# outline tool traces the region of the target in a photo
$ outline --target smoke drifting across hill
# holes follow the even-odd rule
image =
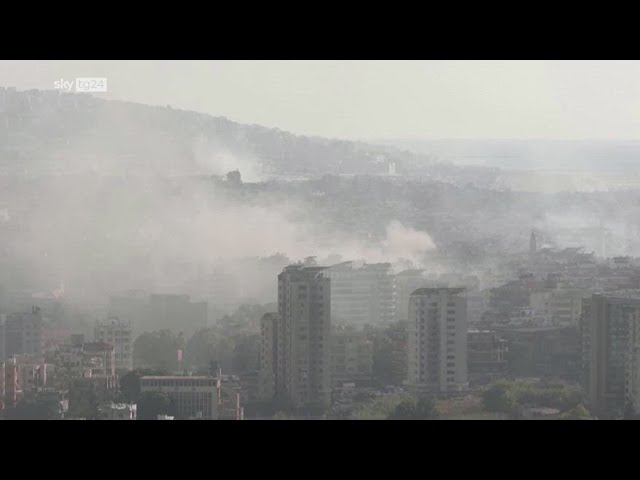
[[[286,264],[312,255],[329,263],[334,259],[396,262],[402,259],[423,266],[425,254],[431,254],[428,267],[434,271],[440,259],[468,271],[466,262],[491,267],[500,253],[526,250],[534,218],[549,218],[546,239],[560,247],[568,242],[559,232],[564,221],[553,222],[554,216],[571,216],[571,224],[615,226],[607,253],[630,251],[623,242],[638,237],[637,212],[640,198],[620,192],[572,195],[513,192],[482,187],[470,182],[487,170],[486,182],[493,183],[498,172],[480,167],[472,169],[439,164],[429,157],[352,142],[295,136],[275,129],[237,124],[226,119],[159,107],[104,101],[85,96],[16,92],[10,95],[0,88],[0,183],[0,225],[3,230],[0,281],[11,288],[36,291],[53,290],[64,281],[66,294],[102,302],[113,292],[129,289],[190,293],[201,298],[215,295],[221,284],[234,284],[238,302],[245,298],[263,303],[274,300],[277,272]],[[246,184],[238,185],[215,178],[237,168]],[[587,247],[601,252],[601,233],[587,232],[593,239]],[[397,175],[387,175],[387,161],[397,165]],[[287,183],[294,176],[313,180]],[[250,183],[270,178],[267,183]]]
[[[256,282],[270,282],[251,287],[254,262],[281,252],[292,262],[308,256],[328,257],[332,255],[375,262],[407,259],[419,263],[424,252],[436,248],[429,235],[395,221],[388,224],[383,240],[368,240],[335,227],[327,227],[323,219],[315,217],[313,206],[290,199],[277,198],[266,193],[251,194],[251,185],[231,185],[214,177],[238,169],[244,180],[260,180],[263,166],[247,147],[237,152],[214,137],[194,133],[191,151],[183,151],[179,145],[172,144],[171,151],[163,151],[157,163],[145,156],[144,144],[153,144],[153,132],[137,119],[118,110],[108,116],[142,135],[121,138],[117,149],[105,150],[103,136],[71,135],[64,144],[39,153],[39,157],[53,164],[60,157],[63,165],[56,174],[49,169],[20,177],[13,175],[5,177],[7,187],[1,200],[11,218],[7,226],[13,233],[3,241],[8,256],[5,283],[12,274],[12,284],[39,290],[53,289],[64,281],[67,293],[97,303],[116,291],[135,289],[189,293],[205,297],[214,293],[206,284],[210,272],[223,270],[238,285],[244,284],[239,295],[265,302],[275,293],[275,277],[283,262],[272,265],[268,275]],[[193,289],[199,278],[206,286]],[[108,121],[99,116],[99,126]]]

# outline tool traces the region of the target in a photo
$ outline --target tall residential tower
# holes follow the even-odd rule
[[[583,360],[583,384],[591,413],[601,418],[617,418],[630,408],[636,413],[640,412],[640,297],[631,298],[615,295],[601,295],[595,294],[583,300],[582,314],[580,323],[581,329]]]
[[[408,334],[408,387],[418,394],[443,394],[468,389],[467,369],[467,302],[464,288],[419,288],[410,296],[409,305]]]
[[[275,322],[275,350],[276,370],[275,387],[276,397],[296,407],[313,407],[326,408],[330,405],[331,391],[330,311],[331,307],[330,280],[324,274],[325,267],[294,265],[285,268],[278,278],[278,315]]]

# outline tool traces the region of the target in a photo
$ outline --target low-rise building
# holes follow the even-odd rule
[[[141,393],[150,392],[162,392],[170,398],[175,408],[177,419],[183,419],[195,418],[200,413],[205,420],[218,420],[218,411],[220,379],[216,377],[206,376],[145,376],[140,379]]]
[[[477,385],[488,384],[506,376],[508,372],[508,368],[507,361],[505,356],[508,350],[507,345],[507,341],[494,332],[487,330],[474,330],[468,330],[467,340],[468,350],[467,357],[469,382],[473,385]]]
[[[515,326],[493,327],[492,329],[508,342],[509,349],[506,357],[510,375],[520,377],[558,378],[574,382],[579,380],[580,374],[580,334],[577,326],[545,326],[535,327]]]
[[[114,357],[115,368],[118,373],[124,373],[133,370],[133,349],[132,326],[131,322],[125,321],[115,317],[96,322],[95,329],[95,341],[112,345],[114,349],[113,353]]]
[[[14,357],[18,368],[18,380],[22,391],[26,393],[30,393],[47,386],[52,373],[54,372],[55,365],[49,363],[45,363],[44,358],[40,355],[17,355]]]
[[[115,351],[113,345],[105,342],[84,342],[84,335],[72,335],[70,342],[58,346],[56,353],[56,361],[59,366],[67,371],[71,377],[79,378],[82,377],[91,377],[107,375],[112,376],[116,375]]]
[[[242,390],[239,377],[232,375],[222,375],[220,379],[220,386],[218,390],[218,420],[244,420],[244,408],[242,404]]]

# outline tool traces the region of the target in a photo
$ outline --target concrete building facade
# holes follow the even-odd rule
[[[352,383],[358,386],[369,386],[373,379],[373,342],[367,338],[367,334],[363,331],[358,330],[352,327],[347,327],[341,326],[332,331],[331,342],[331,360],[332,386],[340,386],[346,383]]]
[[[421,288],[411,294],[409,308],[408,335],[407,348],[408,352],[408,376],[407,383],[410,389],[419,394],[424,393],[445,394],[462,391],[468,389],[467,360],[467,305],[464,288]]]
[[[427,277],[425,271],[420,269],[412,269],[402,271],[395,275],[395,317],[396,321],[407,321],[409,313],[409,302],[411,294],[418,289],[432,286],[430,281]]]
[[[640,297],[628,298],[595,294],[583,300],[580,328],[582,344],[583,387],[588,399],[589,408],[592,414],[600,418],[617,418],[630,409],[636,413],[640,412]]]
[[[366,324],[388,325],[395,319],[394,286],[394,278],[390,273],[391,265],[387,263],[369,264],[359,264],[350,261],[338,264],[327,268],[324,275],[331,280],[331,317],[333,322],[351,326],[362,326]]]
[[[262,400],[272,400],[275,395],[275,388],[277,359],[276,355],[277,349],[277,337],[278,313],[267,313],[262,316],[260,325],[261,331],[260,364],[258,386],[258,397]]]
[[[330,353],[331,303],[330,280],[324,275],[325,267],[294,265],[285,268],[278,278],[278,312],[276,332],[276,374],[275,389],[277,398],[297,408],[315,407],[326,408],[330,405],[331,395],[331,360]]]
[[[495,332],[487,330],[479,330],[476,329],[468,331],[467,347],[468,375],[470,383],[476,385],[487,384],[507,376],[508,368],[506,357],[508,350],[508,342]]]
[[[131,371],[133,368],[133,335],[131,322],[114,317],[104,320],[97,320],[94,332],[95,341],[112,345],[114,350],[114,356],[115,368],[118,373]]]
[[[7,315],[3,326],[4,348],[4,355],[6,359],[18,354],[41,354],[43,349],[43,321],[40,309],[34,306],[30,313],[15,313]]]
[[[158,392],[166,394],[171,400],[175,409],[175,416],[179,419],[201,418],[205,420],[218,420],[218,412],[220,378],[208,376],[145,376],[140,379],[141,393],[150,392]]]

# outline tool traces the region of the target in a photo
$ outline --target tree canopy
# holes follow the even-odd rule
[[[435,402],[429,398],[422,398],[418,400],[411,398],[401,401],[387,418],[390,420],[430,420],[439,418],[439,413],[436,408]]]
[[[162,414],[175,415],[175,412],[171,400],[166,394],[159,392],[144,392],[139,396],[137,407],[137,419],[142,420],[157,420],[157,416]]]
[[[159,369],[139,369],[128,372],[120,377],[120,391],[121,399],[127,403],[137,403],[139,397],[141,392],[140,381],[141,377],[151,375],[167,375],[169,372]]]
[[[5,409],[5,419],[10,420],[55,420],[60,418],[59,402],[56,398],[51,396],[36,395],[21,400],[12,408]]]
[[[564,385],[534,384],[523,382],[513,382],[501,381],[488,388],[482,395],[484,409],[488,412],[499,412],[513,414],[519,405],[537,405],[555,408],[565,412],[578,408],[582,400],[582,393],[578,387]]]
[[[512,392],[508,385],[500,383],[492,386],[482,394],[483,407],[486,411],[490,412],[509,413],[513,413],[516,406],[516,402]]]
[[[160,331],[146,332],[137,337],[134,342],[133,349],[134,360],[135,364],[144,367],[158,368],[170,371],[174,371],[178,368],[177,353],[179,345],[178,338],[174,333],[169,330],[158,330]]]

